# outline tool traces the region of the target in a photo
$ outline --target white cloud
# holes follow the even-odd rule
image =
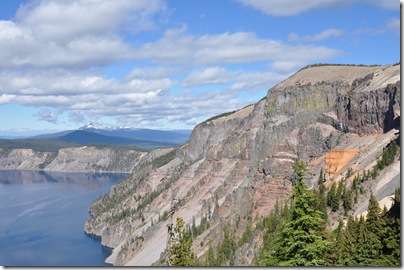
[[[353,31],[352,33],[356,36],[366,35],[373,36],[377,35],[384,34],[387,32],[392,32],[395,34],[399,35],[401,27],[400,20],[399,18],[394,18],[394,17],[387,20],[382,24],[381,24],[379,28],[359,28]]]
[[[162,0],[135,1],[129,0],[67,0],[63,1],[41,0],[21,7],[14,21],[0,21],[0,104],[13,103],[43,108],[35,115],[38,119],[58,124],[63,119],[75,123],[107,117],[129,126],[160,125],[165,121],[185,125],[193,125],[213,115],[243,107],[252,100],[239,100],[238,96],[243,91],[254,94],[267,89],[288,76],[293,69],[305,64],[322,61],[337,56],[340,52],[332,48],[310,45],[290,45],[281,41],[258,37],[254,32],[243,32],[197,35],[188,34],[187,25],[166,30],[161,38],[145,44],[124,40],[123,33],[153,30],[156,26],[155,16],[163,16],[167,9]],[[123,70],[118,79],[107,77],[99,66],[114,64],[121,60],[126,61],[124,66],[116,65]],[[256,62],[264,63],[265,67],[250,71]],[[208,84],[210,91],[195,91]],[[320,39],[333,33],[326,33],[315,38]]]
[[[228,83],[228,76],[230,75],[225,68],[219,67],[211,67],[201,71],[197,71],[191,72],[185,80],[184,82],[184,86],[187,87],[202,85],[209,84],[224,84]]]
[[[314,35],[309,35],[301,37],[297,34],[293,32],[288,36],[288,40],[291,41],[295,41],[314,42],[320,41],[333,37],[338,37],[344,34],[343,30],[337,29],[328,29]]]
[[[59,111],[59,112],[52,110],[46,109],[42,109],[38,111],[39,112],[35,115],[40,121],[44,121],[56,124],[59,122],[59,116],[60,116],[62,112]]]
[[[124,28],[133,33],[150,30],[156,27],[154,20],[154,16],[162,14],[166,11],[166,6],[162,0],[135,1],[125,0],[108,1],[104,0],[71,0],[61,1],[44,0],[40,1],[32,1],[20,8],[14,21],[0,21],[0,68],[20,68],[33,67],[46,68],[59,67],[75,69],[85,68],[97,65],[105,65],[120,60],[130,58],[132,51],[131,46],[123,41],[119,34]]]
[[[134,1],[130,0],[116,0],[112,1],[104,0],[67,0],[63,1],[43,0],[41,1],[33,1],[28,4],[21,7],[16,15],[16,19],[19,24],[32,30],[40,39],[51,40],[55,42],[64,43],[75,38],[90,35],[98,36],[110,33],[119,27],[125,25],[129,25],[132,31],[136,32],[149,30],[154,23],[152,19],[154,15],[166,9],[165,3],[160,0]]]
[[[386,23],[386,27],[387,29],[392,31],[397,34],[400,34],[400,26],[401,28],[400,19],[398,18],[390,18]]]
[[[149,67],[143,67],[141,68],[137,67],[132,69],[126,76],[124,80],[127,81],[134,79],[155,79],[166,78],[177,74],[181,71],[180,70],[179,68],[163,66],[153,66]]]
[[[75,123],[75,124],[80,123],[80,124],[88,121],[86,117],[82,111],[71,111],[67,113],[69,114],[68,115],[69,121]]]
[[[239,64],[252,63],[260,61],[287,61],[292,59],[296,61],[321,60],[336,56],[339,52],[338,50],[317,46],[305,45],[307,46],[291,46],[276,40],[258,38],[255,33],[247,32],[226,33],[214,35],[192,36],[181,32],[176,34],[167,33],[158,41],[140,46],[136,51],[134,58],[148,60],[155,63],[174,64],[179,64],[187,66],[231,64]]]
[[[298,0],[236,0],[236,1],[260,11],[266,14],[276,16],[291,16],[317,9],[326,8],[334,8],[338,6],[346,6],[352,4],[356,2],[363,2],[368,3],[379,6],[386,9],[392,9],[399,10],[400,6],[398,0],[308,0],[304,1]]]
[[[386,9],[390,9],[399,11],[400,7],[400,1],[394,0],[365,0],[368,2],[379,6]]]
[[[345,5],[349,3],[353,2],[353,0],[308,0],[304,1],[298,0],[236,0],[243,4],[254,8],[264,13],[269,15],[280,16],[290,16],[295,15],[315,9],[335,6],[340,5]]]

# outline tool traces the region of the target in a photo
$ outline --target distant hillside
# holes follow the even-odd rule
[[[106,144],[131,145],[135,145],[141,148],[150,149],[161,147],[168,147],[181,145],[189,139],[192,130],[174,130],[166,131],[162,130],[140,129],[121,128],[115,129],[97,129],[92,125],[89,127],[85,127],[78,130],[72,130],[49,134],[40,135],[32,137],[29,139],[54,140],[59,140],[69,142],[73,142],[81,144],[97,143]]]
[[[176,146],[176,143],[164,142],[159,142],[151,140],[135,139],[113,136],[107,136],[94,132],[83,130],[78,130],[70,133],[66,135],[55,138],[61,141],[78,143],[83,145],[90,144],[107,144],[130,145],[135,145],[139,147],[148,149],[160,147],[165,147]]]
[[[63,141],[57,140],[33,139],[19,139],[14,140],[0,139],[0,149],[31,149],[35,151],[44,152],[55,152],[63,148],[67,148],[80,146],[78,143],[74,142]]]
[[[95,129],[91,129],[91,131],[107,136],[115,136],[134,139],[143,140],[147,140],[163,142],[170,142],[178,145],[185,143],[189,138],[192,130],[178,130],[166,131],[162,130],[140,129],[119,129],[115,130]]]

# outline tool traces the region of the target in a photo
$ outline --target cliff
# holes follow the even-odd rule
[[[302,160],[308,168],[304,178],[309,187],[315,187],[321,168],[325,167],[327,151],[338,150],[352,153],[348,160],[337,161],[338,169],[325,183],[329,186],[333,181],[337,181],[349,171],[356,173],[361,173],[373,166],[384,148],[393,140],[398,139],[400,120],[400,65],[367,67],[363,66],[316,66],[303,69],[283,82],[270,89],[266,97],[257,103],[231,114],[202,123],[193,130],[189,142],[176,150],[176,154],[160,166],[137,166],[132,176],[119,183],[109,194],[100,198],[89,207],[94,216],[85,223],[85,231],[102,236],[102,243],[115,249],[108,261],[118,265],[158,265],[163,263],[170,209],[174,207],[173,221],[179,215],[190,226],[194,219],[197,227],[208,222],[209,227],[204,229],[193,241],[193,248],[199,258],[204,255],[210,244],[215,245],[223,236],[224,223],[234,228],[237,241],[249,222],[255,223],[268,214],[277,201],[285,200],[290,193],[294,183],[293,168],[297,160]],[[397,170],[390,169],[390,173],[384,172],[366,187],[375,191],[378,197],[391,195],[399,184]],[[253,264],[254,246],[260,244],[260,236],[256,235],[253,242],[247,243],[240,248],[236,263],[242,265]],[[352,212],[358,211],[362,204],[358,203]]]
[[[0,169],[35,170],[57,171],[66,172],[132,172],[133,169],[151,160],[172,150],[171,148],[155,150],[149,153],[136,151],[128,148],[111,146],[107,147],[83,146],[84,147],[63,148],[54,152],[47,152],[37,151],[30,149],[4,149],[0,148]]]

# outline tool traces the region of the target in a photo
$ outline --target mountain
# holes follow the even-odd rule
[[[401,97],[400,66],[315,65],[306,67],[269,90],[266,97],[255,104],[234,112],[204,122],[195,127],[188,142],[176,149],[175,155],[168,153],[155,159],[154,165],[137,167],[131,176],[116,184],[109,194],[98,198],[89,208],[93,216],[85,223],[85,232],[100,236],[103,245],[115,248],[107,261],[116,265],[140,266],[149,265],[164,265],[170,236],[167,228],[179,217],[183,218],[186,227],[192,236],[192,248],[199,262],[203,263],[212,258],[219,259],[218,265],[255,265],[260,248],[272,240],[263,238],[267,231],[265,220],[278,203],[288,205],[289,199],[297,180],[294,171],[296,164],[303,164],[307,168],[301,178],[309,188],[316,191],[324,176],[325,192],[329,193],[334,183],[346,183],[346,188],[351,188],[357,176],[367,180],[355,184],[360,192],[347,215],[357,216],[366,210],[371,193],[382,203],[394,194],[395,189],[400,186],[400,157],[394,156],[386,166],[369,178],[369,171],[374,171],[379,159],[394,141],[399,143],[400,129],[400,107]],[[337,229],[339,217],[343,217],[342,209],[334,212],[328,208],[329,213],[326,228],[331,231]]]
[[[94,129],[91,131],[107,136],[116,136],[126,138],[149,140],[160,142],[168,142],[179,145],[185,143],[189,138],[192,130],[173,130],[167,131],[161,130],[141,129],[121,128],[119,129]]]
[[[175,145],[174,143],[164,142],[159,141],[159,142],[151,140],[133,139],[123,137],[111,136],[106,136],[99,133],[94,132],[85,130],[77,130],[60,137],[58,137],[55,139],[62,141],[78,143],[83,145],[92,144],[105,144],[128,145],[134,145],[148,149],[152,148],[161,147],[169,147]]]
[[[96,127],[94,125],[91,121],[89,122],[85,125],[79,128],[79,130],[88,129],[93,129]]]
[[[125,145],[135,145],[141,148],[150,149],[161,147],[168,147],[181,145],[188,140],[191,132],[190,130],[171,130],[167,131],[163,130],[139,129],[134,129],[126,127],[120,128],[114,128],[102,129],[96,128],[92,122],[90,122],[76,130],[71,130],[50,134],[38,135],[29,139],[41,139],[58,140],[78,143],[82,144],[95,143],[116,144]]]

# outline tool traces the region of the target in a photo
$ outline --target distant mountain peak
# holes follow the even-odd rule
[[[80,130],[89,129],[93,129],[96,127],[94,125],[90,120],[87,124],[79,128]]]

